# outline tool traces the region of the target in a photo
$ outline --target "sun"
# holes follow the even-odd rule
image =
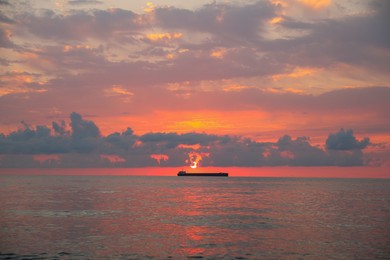
[[[194,164],[189,166],[194,169],[197,168],[197,162],[193,162],[193,163]]]

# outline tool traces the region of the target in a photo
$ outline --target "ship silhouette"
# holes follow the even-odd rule
[[[187,172],[183,170],[178,172],[177,176],[190,176],[209,177],[213,176],[218,177],[228,177],[228,173],[224,172],[218,172],[214,173],[210,172],[208,173],[204,172],[196,173],[187,173]]]

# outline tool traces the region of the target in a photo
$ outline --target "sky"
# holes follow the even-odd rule
[[[20,1],[0,0],[0,134],[0,167],[147,167],[154,166],[177,167],[196,163],[200,166],[232,167],[285,166],[365,166],[386,167],[390,166],[390,28],[390,0],[346,0],[182,1],[177,0],[147,1],[49,0]]]

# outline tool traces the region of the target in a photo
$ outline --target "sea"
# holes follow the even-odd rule
[[[10,175],[2,174],[0,178],[0,259],[390,259],[390,179],[378,179],[234,177],[127,176],[39,175]]]

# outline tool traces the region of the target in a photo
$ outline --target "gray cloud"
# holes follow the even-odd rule
[[[359,141],[356,138],[353,134],[353,131],[350,129],[346,130],[342,129],[340,129],[340,131],[336,133],[330,133],[326,141],[326,148],[330,150],[360,150],[366,148],[370,143],[370,142],[369,138],[365,137],[363,140]]]
[[[226,136],[210,135],[211,134],[191,133],[180,134],[172,133],[149,133],[144,135],[140,136],[139,140],[144,143],[166,144],[166,147],[170,148],[174,148],[181,144],[189,145],[193,145],[198,144],[204,146],[211,144],[215,144],[216,142],[221,143],[226,143],[230,141],[230,137],[225,135]]]
[[[66,138],[55,136],[50,136],[50,129],[45,126],[37,126],[35,129],[25,124],[24,123],[24,128],[18,130],[11,133],[6,137],[3,135],[0,139],[1,144],[0,147],[1,154],[49,154],[53,153],[53,154],[69,152],[70,150],[70,141]],[[17,164],[19,162],[14,162]]]
[[[104,3],[102,1],[90,0],[72,0],[67,2],[72,5],[85,5],[96,4],[100,4]]]
[[[154,10],[158,25],[164,28],[177,29],[182,29],[200,32],[204,32],[208,33],[232,40],[243,42],[250,40],[257,40],[264,22],[271,18],[275,15],[276,7],[268,2],[260,1],[253,4],[245,5],[217,4],[212,4],[206,5],[199,9],[194,11],[169,7],[161,7]],[[181,21],[179,24],[177,21]]]
[[[0,97],[0,115],[3,123],[15,122],[15,118],[26,118],[26,111],[33,109],[44,116],[48,107],[59,107],[64,114],[77,110],[87,113],[102,115],[118,115],[124,111],[144,115],[148,114],[154,111],[175,111],[184,110],[201,111],[206,108],[211,111],[222,111],[226,113],[233,111],[257,110],[265,112],[277,120],[280,113],[289,113],[305,123],[304,128],[310,129],[314,126],[318,128],[329,127],[327,122],[320,119],[325,118],[331,118],[337,129],[343,126],[354,129],[359,132],[369,134],[376,132],[387,133],[390,122],[390,117],[387,112],[390,108],[389,98],[390,94],[390,87],[378,87],[356,88],[337,90],[318,95],[311,95],[292,93],[277,93],[256,89],[248,89],[240,91],[194,91],[190,89],[183,92],[166,90],[159,88],[132,88],[130,83],[123,86],[129,86],[129,90],[134,93],[129,103],[118,102],[118,98],[108,96],[101,90],[111,85],[107,79],[99,78],[92,82],[79,82],[68,79],[57,81],[47,85],[49,91],[42,93],[26,93],[7,95]],[[360,114],[361,120],[356,121],[355,113]],[[44,122],[45,117],[38,117],[39,122]],[[77,88],[77,97],[73,91],[76,86],[82,86]],[[188,94],[188,98],[182,98],[181,93]],[[106,104],[103,108],[98,104]],[[362,119],[365,124],[360,124]],[[117,80],[115,84],[121,84]],[[13,111],[12,115],[7,111]],[[88,108],[84,107],[87,102]]]
[[[43,38],[59,40],[82,40],[89,37],[98,38],[103,38],[107,40],[107,37],[114,37],[116,32],[126,33],[130,34],[135,30],[140,27],[134,20],[138,16],[132,11],[120,9],[111,9],[109,10],[96,10],[88,12],[86,11],[72,11],[71,14],[65,16],[63,15],[57,14],[50,10],[46,10],[40,15],[29,13],[20,14],[15,17],[23,27],[31,33]]]
[[[285,28],[303,31],[306,33],[301,36],[272,41],[264,44],[270,51],[275,52],[275,54],[281,61],[302,66],[329,67],[339,62],[361,66],[370,69],[382,70],[390,65],[389,60],[383,55],[390,46],[390,34],[387,24],[390,24],[390,6],[388,1],[371,1],[372,8],[370,14],[349,16],[336,19],[332,19],[304,22],[288,17],[280,24]]]
[[[135,135],[132,129],[128,128],[121,133],[117,132],[104,137],[100,135],[98,127],[91,121],[85,120],[78,113],[71,113],[70,122],[71,131],[66,131],[66,123],[52,123],[53,129],[39,125],[34,127],[22,122],[23,128],[6,135],[0,134],[0,167],[9,167],[39,166],[44,167],[128,167],[157,166],[158,162],[152,156],[156,154],[163,154],[168,158],[159,163],[163,166],[179,166],[186,165],[191,154],[196,153],[202,157],[201,165],[206,166],[274,166],[279,165],[302,166],[325,166],[330,165],[351,166],[364,164],[364,155],[361,151],[369,144],[368,138],[361,141],[356,140],[351,130],[342,130],[335,134],[330,134],[327,141],[327,151],[312,145],[307,137],[299,137],[294,139],[287,135],[283,136],[276,142],[257,142],[248,138],[197,133],[150,133],[139,136]],[[30,159],[37,155],[57,155],[59,159],[49,159],[40,164]],[[16,157],[26,159],[22,162],[11,160]]]
[[[1,12],[0,13],[0,23],[11,24],[12,24],[16,22],[5,15]]]
[[[65,121],[61,121],[60,123],[54,122],[52,122],[52,128],[54,132],[56,135],[60,135],[62,136],[70,133],[66,130],[66,125]]]
[[[100,131],[94,122],[83,119],[81,115],[73,112],[70,116],[71,121],[70,125],[72,130],[71,135],[73,148],[75,151],[83,153],[94,152],[98,149],[99,146],[102,141],[100,137]]]
[[[98,128],[95,124],[95,123],[91,121],[83,120],[82,116],[80,114],[76,113],[72,113],[70,116],[71,122],[70,124],[72,129],[72,138],[76,139],[93,138],[97,138],[100,136],[100,132]]]
[[[4,29],[0,28],[0,48],[11,48],[15,46],[13,42],[11,40],[8,34]]]
[[[279,25],[283,28],[304,30],[308,33],[286,39],[266,40],[262,38],[262,31],[267,21],[276,15],[278,7],[266,1],[261,1],[246,5],[222,4],[210,4],[196,10],[179,9],[172,7],[157,7],[152,14],[138,14],[128,10],[118,9],[83,11],[72,11],[67,15],[60,15],[48,10],[42,13],[19,13],[12,18],[18,21],[13,33],[23,36],[26,30],[33,35],[46,39],[56,40],[61,43],[35,48],[33,52],[53,66],[46,67],[40,62],[27,62],[32,68],[44,70],[48,73],[56,73],[57,79],[69,78],[81,85],[95,85],[95,81],[110,84],[129,84],[133,86],[140,86],[191,81],[232,79],[244,77],[264,77],[288,71],[290,65],[299,66],[330,67],[341,62],[384,72],[390,65],[386,55],[381,55],[390,45],[390,37],[384,22],[388,19],[388,5],[380,2],[373,2],[370,14],[333,19],[304,22],[288,17]],[[159,41],[142,41],[142,36],[151,31],[172,32],[173,29],[183,33],[183,39],[162,47]],[[110,61],[110,42],[138,46],[129,51],[129,57],[144,57],[135,61],[130,58],[119,61]],[[105,42],[97,48],[74,48],[64,51],[64,44],[74,45],[74,41],[84,41],[92,37]],[[217,48],[224,48],[225,53],[223,59],[210,58],[210,53]],[[13,45],[3,31],[0,35],[0,44],[10,49]],[[203,34],[195,42],[185,38],[195,32]],[[164,56],[168,54],[176,54],[174,58],[167,61]],[[165,59],[155,61],[156,57]],[[189,51],[180,53],[184,49]]]

